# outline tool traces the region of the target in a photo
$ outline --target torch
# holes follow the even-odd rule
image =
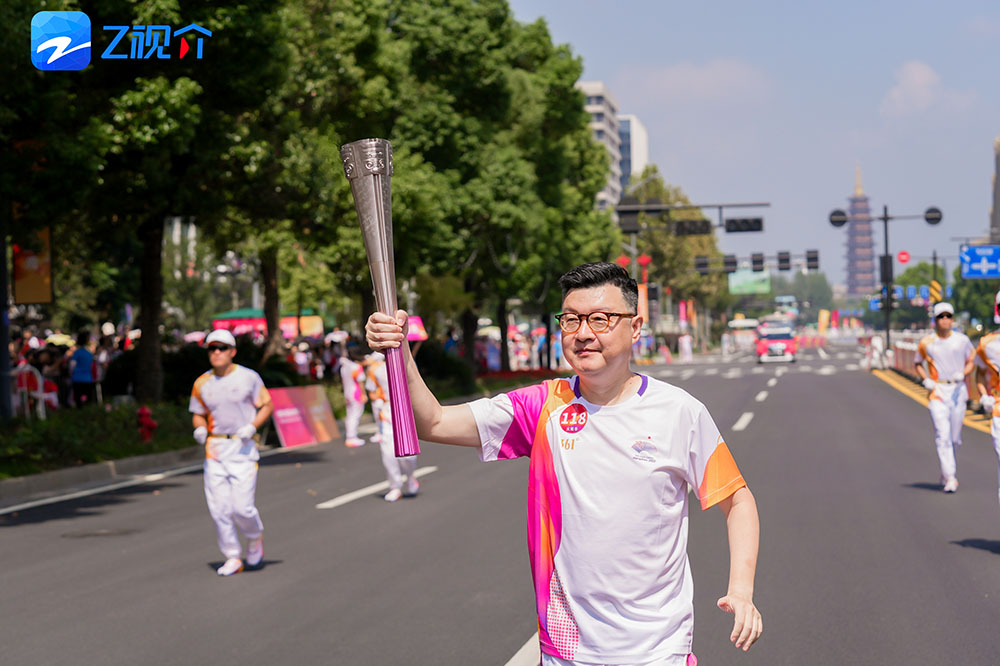
[[[394,317],[397,307],[391,212],[391,178],[393,171],[391,143],[384,139],[364,139],[341,146],[341,155],[346,176],[350,183],[362,231],[376,298],[376,306],[380,312]],[[386,367],[389,386],[389,398],[393,429],[394,448],[396,457],[412,456],[420,453],[406,375],[404,356],[401,348],[386,349]]]

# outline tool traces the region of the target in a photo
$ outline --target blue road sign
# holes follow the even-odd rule
[[[876,297],[869,300],[869,310],[873,311],[877,311],[881,309],[881,298]]]
[[[930,295],[929,286],[927,285],[921,285],[919,288],[919,296],[924,299],[929,299]]]
[[[1000,245],[964,245],[960,247],[961,275],[963,279],[995,279],[1000,278]]]
[[[916,286],[911,285],[906,287],[906,298],[911,299],[915,298],[917,294],[917,290]]]
[[[953,293],[953,287],[949,285],[945,286],[945,297],[950,299],[952,297]]]
[[[904,295],[903,287],[900,285],[895,285],[893,289],[893,298],[896,300],[901,300]]]

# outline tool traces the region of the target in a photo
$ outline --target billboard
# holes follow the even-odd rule
[[[728,275],[729,289],[730,293],[736,295],[769,294],[771,290],[770,279],[770,274],[767,270],[760,272],[755,272],[747,268],[742,268]]]
[[[37,239],[32,242],[30,248],[15,242],[13,246],[13,289],[14,303],[19,305],[32,304],[45,304],[53,302],[52,261],[50,229],[47,227],[37,232]]]

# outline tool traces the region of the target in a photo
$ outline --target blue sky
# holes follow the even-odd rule
[[[694,202],[769,201],[763,233],[719,235],[722,250],[746,257],[752,252],[820,250],[821,268],[834,283],[845,281],[845,229],[833,229],[826,219],[833,208],[845,208],[854,185],[855,165],[860,165],[873,210],[888,204],[890,214],[920,213],[933,204],[944,212],[944,221],[934,228],[919,220],[890,222],[890,252],[908,250],[917,260],[935,250],[947,259],[949,273],[957,264],[959,238],[987,234],[994,168],[993,140],[1000,132],[1000,2],[879,1],[834,3],[720,0],[713,2],[554,0],[510,0],[516,19],[529,22],[543,16],[556,43],[568,43],[584,63],[584,79],[604,80],[624,112],[637,114],[650,133],[650,156],[670,183],[682,186]],[[876,223],[876,254],[882,249],[881,221]]]

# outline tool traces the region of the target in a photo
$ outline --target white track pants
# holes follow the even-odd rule
[[[346,401],[346,412],[345,421],[346,439],[358,439],[358,429],[363,412],[364,414],[365,403],[352,400]]]
[[[258,463],[241,456],[240,459],[223,461],[207,458],[204,464],[204,488],[209,511],[215,523],[219,547],[225,558],[240,558],[242,553],[238,530],[248,541],[260,537],[263,529],[261,518],[255,504]]]
[[[929,407],[935,431],[935,442],[942,475],[945,479],[956,476],[956,448],[962,444],[961,434],[968,396],[967,386],[963,383],[958,384],[938,384],[932,397],[939,398],[930,400]]]
[[[383,408],[382,413],[383,418],[382,422],[380,447],[383,465],[386,471],[390,489],[397,489],[402,487],[402,477],[412,478],[417,466],[417,456],[409,456],[396,459],[394,451],[393,431],[391,419],[386,416],[389,412],[388,408]]]

